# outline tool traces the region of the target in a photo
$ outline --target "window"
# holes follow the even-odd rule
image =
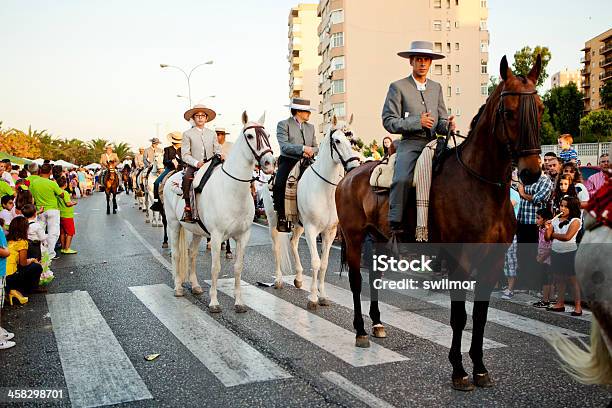
[[[434,20],[433,23],[433,30],[436,31],[441,31],[442,28],[442,24],[441,20]]]
[[[488,87],[487,83],[481,83],[481,95],[484,96],[488,96]]]
[[[460,48],[460,46],[458,42],[456,42],[455,45],[455,49],[457,52]]]
[[[446,51],[449,55],[451,52],[451,44],[449,41],[446,45]]]
[[[455,0],[455,5],[458,6],[459,6],[459,0]]]
[[[461,94],[461,90],[460,87],[456,87],[456,94],[459,95]]]
[[[459,28],[459,21],[455,21],[454,26],[455,24],[455,28]]]
[[[346,116],[345,107],[345,103],[343,102],[340,103],[332,104],[332,108],[334,113],[336,116],[337,117],[342,117]]]
[[[437,52],[441,53],[442,51],[442,43],[438,42],[437,41],[434,45],[434,51]]]
[[[453,87],[449,86],[447,88],[447,97],[451,97],[452,93],[452,88]]]
[[[455,65],[455,72],[460,72],[460,67],[457,63],[457,65]]]
[[[344,56],[338,56],[331,59],[331,70],[333,71],[337,70],[344,69],[345,64],[345,60]]]
[[[299,71],[300,69],[300,65],[298,64],[293,64],[292,67],[294,71]]]
[[[483,8],[487,8],[487,0],[481,0],[480,3],[480,7]]]
[[[455,115],[457,116],[461,116],[461,110],[462,109],[458,108],[457,107]]]
[[[344,79],[339,79],[341,80],[333,80],[332,83],[332,95],[343,93],[345,92],[344,83]]]
[[[483,74],[487,74],[487,62],[485,61],[481,61],[481,73]]]
[[[488,45],[486,41],[481,41],[480,47],[480,51],[483,52],[488,52]]]
[[[451,6],[451,0],[446,0],[446,7],[448,10]]]
[[[434,8],[441,8],[441,0],[434,0]]]
[[[340,33],[336,33],[332,34],[331,39],[331,46],[332,48],[336,47],[340,47],[344,46],[344,37],[343,32],[338,32]]]
[[[344,13],[342,9],[338,9],[340,10],[335,10],[331,12],[330,18],[330,22],[331,24],[335,24],[342,23],[344,20]]]
[[[448,107],[447,110],[448,115],[452,115],[452,108]]]
[[[450,20],[447,20],[446,23],[446,30],[449,31],[450,31],[451,27],[451,23]]]
[[[487,29],[487,20],[480,20],[480,31],[486,31]]]
[[[437,75],[442,75],[442,65],[440,64],[436,64],[434,68],[434,73]]]
[[[451,75],[451,66],[449,63],[447,66],[447,75]]]

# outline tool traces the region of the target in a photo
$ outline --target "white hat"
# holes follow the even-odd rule
[[[221,127],[217,127],[216,129],[215,127],[215,132],[218,133],[222,133],[226,135],[231,134],[225,130],[227,129]]]
[[[292,109],[294,109],[300,111],[305,111],[314,112],[318,111],[316,109],[311,107],[310,104],[310,100],[299,98],[292,98],[290,105],[284,105]]]
[[[188,110],[184,113],[184,119],[187,121],[191,120],[194,115],[198,112],[202,112],[206,114],[207,116],[207,122],[211,122],[216,117],[216,113],[213,109],[208,108],[204,105],[200,104],[196,104],[194,107]]]
[[[181,143],[182,141],[183,136],[181,132],[175,131],[170,133],[167,136],[168,141],[173,144],[176,143]]]
[[[405,58],[409,58],[412,56],[424,56],[429,57],[433,60],[442,59],[446,57],[442,54],[436,53],[433,50],[433,43],[428,41],[413,41],[409,50],[396,53],[399,56]]]

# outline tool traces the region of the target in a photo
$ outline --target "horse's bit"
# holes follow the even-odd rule
[[[255,159],[259,162],[264,155],[268,153],[273,153],[269,140],[262,125],[253,125],[247,127],[243,129],[243,133],[245,140]],[[264,146],[267,148],[258,154],[256,150],[252,146],[249,142],[245,132],[250,129],[255,129],[257,145],[258,150]],[[222,163],[221,167],[222,171],[231,178],[237,181],[249,183],[253,181],[262,181],[257,177],[253,177],[249,179],[241,179],[234,176],[230,174],[224,169],[224,165]]]
[[[334,142],[333,133],[330,133],[330,156],[333,161],[333,154],[335,150],[344,168],[345,172],[349,173],[348,164],[352,161],[359,160],[359,157],[354,156],[345,161],[340,152]],[[326,179],[317,172],[311,164],[311,168],[315,174],[325,182],[331,185],[336,186],[339,184],[334,183]],[[345,135],[343,136],[348,137],[352,135],[352,131],[343,132],[345,131],[339,130]],[[313,162],[315,160],[310,160]]]

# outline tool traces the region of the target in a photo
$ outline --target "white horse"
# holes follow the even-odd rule
[[[202,294],[203,290],[198,282],[195,267],[199,244],[204,235],[211,236],[211,250],[212,256],[210,300],[209,308],[210,312],[220,312],[221,308],[217,299],[217,282],[220,269],[220,257],[221,243],[232,237],[236,242],[236,255],[234,267],[235,283],[235,311],[241,313],[247,310],[242,300],[240,287],[245,248],[250,236],[250,230],[255,211],[250,189],[255,164],[259,163],[264,173],[271,174],[274,169],[274,159],[269,141],[269,136],[263,126],[265,113],[258,122],[249,122],[245,111],[242,116],[244,127],[223,165],[216,168],[197,199],[196,206],[203,225],[209,233],[208,235],[199,225],[180,222],[184,211],[184,199],[177,194],[182,179],[180,173],[171,177],[164,187],[164,206],[168,224],[172,255],[175,296],[183,296],[182,284],[187,279],[188,257],[191,262],[189,276],[193,294]],[[197,172],[205,171],[205,166]],[[190,240],[189,249],[186,245]]]
[[[134,197],[138,206],[139,210],[146,212],[145,200],[144,183],[143,179],[146,173],[146,169],[133,169],[133,175]]]
[[[164,170],[163,159],[163,151],[162,153],[155,154],[151,169],[145,181],[145,193],[146,223],[151,222],[152,227],[161,227],[163,226],[161,214],[160,212],[149,209],[154,202],[154,182]]]
[[[298,288],[302,287],[303,267],[299,259],[298,246],[301,235],[305,234],[311,257],[312,281],[307,307],[316,310],[317,305],[326,306],[330,304],[325,289],[325,276],[328,264],[330,248],[335,237],[338,223],[335,198],[336,186],[344,174],[360,164],[358,156],[352,149],[348,138],[350,122],[338,122],[334,116],[332,124],[319,146],[319,151],[315,162],[305,170],[298,183],[297,200],[300,222],[293,225],[291,241],[287,234],[278,232],[276,228],[278,219],[269,190],[265,189],[263,199],[271,235],[275,260],[275,288],[283,288],[282,269],[291,261],[287,259],[290,243],[296,267],[296,277],[293,284]],[[322,243],[320,256],[317,247],[317,237],[322,233]]]

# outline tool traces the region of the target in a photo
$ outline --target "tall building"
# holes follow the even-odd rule
[[[551,80],[551,88],[567,86],[570,82],[574,82],[578,88],[580,88],[581,80],[581,73],[579,69],[573,70],[569,70],[566,68],[565,70],[556,73],[552,75]]]
[[[586,42],[584,48],[580,51],[584,51],[584,55],[581,59],[583,66],[581,71],[582,77],[581,87],[584,94],[584,113],[603,108],[600,98],[600,91],[604,84],[612,79],[612,28],[603,33]]]
[[[289,52],[288,56],[289,64],[289,98],[297,97],[311,100],[311,106],[317,107],[321,99],[318,90],[318,77],[317,70],[322,58],[318,55],[318,27],[320,20],[317,14],[317,4],[300,4],[290,10],[288,22]],[[321,121],[321,113],[313,113],[309,122],[319,128]]]
[[[368,0],[321,0],[318,7],[321,23],[319,27],[321,64],[319,68],[319,90],[322,96],[320,108],[325,123],[329,122],[334,113],[341,118],[354,113],[353,128],[355,135],[365,141],[376,139],[379,143],[387,133],[382,125],[381,112],[390,83],[409,75],[412,71],[408,60],[397,56],[397,52],[408,49],[412,40],[425,40],[433,42],[435,51],[446,54],[446,59],[433,61],[429,77],[442,84],[448,112],[457,116],[457,128],[466,134],[471,120],[486,99],[489,76],[487,69],[489,36],[487,28],[488,9],[486,0],[386,0],[383,7]]]

